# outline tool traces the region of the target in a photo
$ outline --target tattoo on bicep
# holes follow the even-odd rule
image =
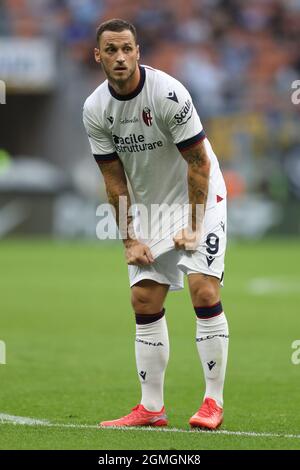
[[[190,149],[183,152],[183,157],[192,168],[200,168],[205,165],[207,164],[208,158],[204,144],[201,141],[201,143],[194,147]]]

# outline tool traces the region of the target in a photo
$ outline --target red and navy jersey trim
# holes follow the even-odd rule
[[[118,160],[119,157],[118,156],[117,152],[113,152],[113,153],[102,155],[97,154],[93,154],[94,157],[97,163],[102,163],[114,161]]]
[[[187,150],[200,142],[206,137],[205,131],[203,129],[202,131],[193,137],[186,140],[182,142],[176,144],[177,147],[179,151],[182,151]]]

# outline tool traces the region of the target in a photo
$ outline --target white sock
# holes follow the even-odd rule
[[[225,314],[223,313],[208,319],[197,318],[197,324],[196,335],[197,347],[200,359],[202,363],[206,385],[205,398],[209,397],[214,399],[220,407],[223,407],[223,392],[226,368],[228,351],[228,341],[229,336],[228,331],[228,326]]]
[[[169,340],[166,320],[164,316],[158,320],[145,324],[136,324],[136,334],[135,349],[137,369],[142,390],[142,396],[141,403],[148,411],[160,411],[164,403],[163,393],[164,381],[164,377],[169,357]],[[146,321],[149,316],[143,315]]]

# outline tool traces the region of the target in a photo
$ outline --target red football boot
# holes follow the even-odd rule
[[[192,427],[196,427],[213,430],[218,428],[222,424],[223,420],[223,408],[219,407],[214,399],[207,397],[202,404],[199,410],[190,418],[189,422]]]
[[[99,424],[100,427],[123,427],[128,426],[132,427],[137,426],[167,426],[168,422],[164,407],[158,412],[149,411],[145,409],[143,405],[140,404],[133,408],[131,413],[121,418],[110,421],[104,421]]]

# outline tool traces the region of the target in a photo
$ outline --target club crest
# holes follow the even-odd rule
[[[144,123],[149,127],[151,126],[153,122],[153,118],[151,112],[151,110],[147,107],[145,107],[142,115]]]

